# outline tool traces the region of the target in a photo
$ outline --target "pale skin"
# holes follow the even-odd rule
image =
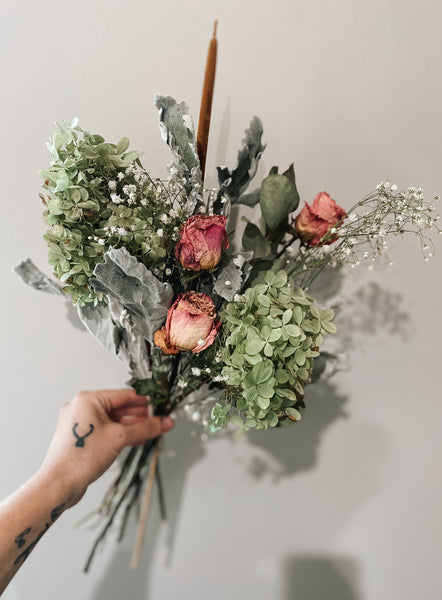
[[[170,430],[174,423],[170,417],[150,417],[146,398],[139,396],[132,390],[101,390],[92,392],[82,392],[62,408],[54,435],[45,458],[39,470],[19,489],[0,505],[0,595],[47,530],[64,511],[73,506],[81,499],[89,485],[107,470],[125,446],[143,445],[148,439],[158,437]]]

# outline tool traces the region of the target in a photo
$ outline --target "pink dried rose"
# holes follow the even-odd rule
[[[193,353],[198,353],[207,348],[212,344],[221,325],[216,319],[215,305],[210,297],[204,294],[192,291],[180,294],[168,312],[165,326],[155,332],[154,337],[154,343],[162,349],[165,354],[176,354],[181,351],[189,350]]]
[[[226,227],[227,216],[219,215],[195,215],[187,219],[180,231],[180,240],[175,247],[175,254],[176,258],[184,268],[196,271],[214,269],[221,259],[222,252],[228,248],[229,244],[225,227]]]
[[[295,220],[294,226],[302,241],[309,246],[314,246],[320,243],[324,235],[328,233],[333,227],[339,227],[343,218],[346,216],[345,210],[341,207],[325,192],[321,192],[315,198],[311,206],[306,203],[304,207],[298,215]],[[334,235],[327,239],[326,244],[330,244],[336,240],[338,236]]]

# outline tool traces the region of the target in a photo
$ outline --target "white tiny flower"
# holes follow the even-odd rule
[[[205,373],[210,374],[211,372],[211,371],[210,367],[206,367],[208,368],[205,368]]]
[[[178,171],[178,169],[174,166],[169,169],[169,172],[172,177],[173,176],[177,175]]]
[[[199,368],[193,367],[191,369],[191,373],[195,376],[200,376],[201,374],[201,370]]]
[[[122,227],[118,227],[116,230],[117,233],[122,236],[127,234],[127,230],[126,229]]]
[[[106,242],[105,241],[103,238],[99,238],[98,240],[98,244],[104,246]]]
[[[165,224],[169,223],[169,219],[168,215],[164,214],[160,217],[160,220]]]
[[[156,233],[157,233],[157,235],[161,238],[162,238],[164,234],[164,230],[161,228],[159,228]]]
[[[197,343],[198,343],[198,346],[203,346],[205,344],[205,340],[203,339],[199,339]]]
[[[166,268],[165,271],[166,276],[170,276],[172,272],[173,271],[169,268]]]
[[[116,189],[116,182],[114,180],[110,180],[108,183],[109,190],[113,191],[114,190]]]
[[[117,176],[120,182],[121,181],[124,179],[125,175],[124,173],[120,172],[119,172]]]
[[[226,280],[225,283],[226,286],[230,286],[231,285],[231,281],[230,280]]]

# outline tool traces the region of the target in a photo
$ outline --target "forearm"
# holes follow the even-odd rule
[[[174,426],[170,417],[149,417],[146,398],[135,394],[135,390],[101,390],[94,392],[81,392],[61,410],[58,425],[42,467],[31,479],[14,494],[0,505],[0,595],[46,532],[63,511],[79,501],[90,484],[106,471],[126,445],[143,445],[147,439],[159,437]]]
[[[60,515],[70,504],[71,500],[69,490],[62,485],[54,475],[40,471],[35,475],[10,497],[0,504],[0,595],[2,593],[12,578],[28,557],[41,538]]]

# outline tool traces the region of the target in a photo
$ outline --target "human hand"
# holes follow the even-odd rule
[[[143,445],[148,439],[157,437],[170,430],[175,425],[171,417],[149,417],[146,397],[139,396],[131,388],[121,390],[105,390],[81,392],[62,408],[56,430],[45,459],[40,471],[46,476],[57,478],[69,498],[69,506],[76,504],[81,498],[89,485],[107,470],[125,446]]]

